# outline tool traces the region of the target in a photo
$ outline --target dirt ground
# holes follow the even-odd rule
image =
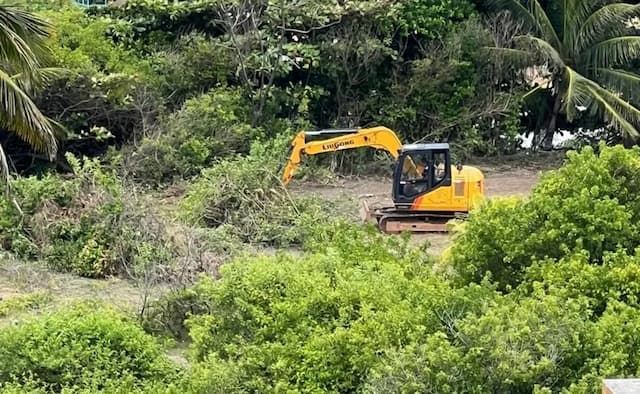
[[[327,184],[323,184],[306,182],[297,184],[291,187],[292,194],[311,196],[332,200],[341,199],[351,199],[367,198],[384,200],[380,202],[392,203],[391,196],[392,180],[387,178],[355,178],[353,179],[344,179]],[[528,195],[540,176],[541,170],[523,168],[525,169],[512,169],[505,171],[485,171],[485,192],[487,196]]]

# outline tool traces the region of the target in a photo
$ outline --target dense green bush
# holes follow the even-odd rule
[[[520,103],[517,89],[508,93],[501,92],[486,78],[502,78],[490,71],[492,65],[481,48],[491,43],[492,37],[480,18],[472,17],[454,26],[442,39],[443,43],[432,42],[423,57],[412,62],[408,68],[406,77],[390,87],[389,94],[381,95],[381,107],[379,111],[370,111],[376,121],[398,130],[406,141],[450,141],[456,154],[462,159],[475,155],[492,155],[513,153],[518,149],[520,128]]]
[[[76,173],[76,178],[66,181],[75,186],[77,192],[66,206],[48,202],[45,195],[39,210],[31,219],[28,230],[39,249],[40,256],[44,258],[50,266],[63,271],[68,270],[81,275],[92,277],[102,277],[117,273],[119,268],[118,258],[111,247],[118,237],[117,222],[124,209],[121,186],[118,179],[112,174],[103,172],[97,163],[85,160],[84,163],[72,160]]]
[[[129,75],[141,75],[141,71],[150,71],[149,64],[134,53],[118,45],[111,40],[106,35],[114,21],[103,18],[94,18],[87,16],[81,8],[75,7],[69,7],[61,11],[51,11],[43,14],[57,28],[52,38],[52,47],[54,66],[63,67],[74,72],[93,75],[100,73],[123,73]]]
[[[549,259],[536,262],[527,269],[518,290],[522,294],[529,294],[536,288],[543,288],[552,293],[568,299],[581,297],[585,300],[595,316],[599,316],[607,307],[611,303],[621,302],[630,307],[640,307],[640,288],[638,284],[638,277],[640,273],[640,258],[638,249],[632,254],[622,249],[611,252],[605,252],[601,263],[595,264],[589,259],[589,255],[583,251],[563,258],[559,260]]]
[[[275,245],[300,244],[319,221],[327,221],[327,212],[331,211],[331,202],[310,198],[293,198],[281,183],[279,170],[286,160],[284,147],[288,144],[288,138],[278,138],[266,143],[254,143],[250,155],[221,160],[212,167],[203,171],[201,176],[190,187],[185,198],[181,203],[181,214],[190,223],[215,228],[219,233],[223,233],[247,243],[261,243]]]
[[[47,174],[39,179],[35,177],[18,178],[12,182],[12,194],[3,196],[0,200],[0,237],[4,249],[13,251],[24,256],[33,256],[37,253],[37,249],[29,235],[29,231],[25,231],[28,227],[29,218],[33,216],[41,206],[44,200],[48,199],[52,202],[63,206],[70,204],[79,189],[72,182],[65,182],[58,176]]]
[[[120,385],[134,389],[143,387],[147,382],[169,383],[178,376],[178,369],[167,360],[158,344],[131,320],[111,310],[90,305],[81,305],[24,323],[0,331],[0,386],[19,387],[23,385],[47,392],[59,392],[64,389],[97,391],[109,386],[114,389]]]
[[[284,390],[311,392],[350,392],[359,390],[369,371],[387,351],[419,341],[426,336],[439,331],[461,319],[469,312],[479,310],[495,293],[488,287],[473,286],[463,289],[452,289],[446,281],[432,275],[428,257],[419,249],[409,247],[406,241],[337,226],[335,242],[324,245],[324,252],[297,258],[285,255],[240,260],[223,266],[220,280],[203,279],[194,290],[204,296],[207,313],[190,318],[188,324],[193,341],[193,352],[198,364],[194,381],[198,392],[209,392],[222,382],[238,387],[238,391],[273,392]]]
[[[192,34],[181,37],[170,49],[163,50],[153,55],[151,60],[153,69],[157,76],[158,89],[167,100],[170,108],[179,107],[188,99],[205,93],[212,89],[225,86],[233,71],[231,67],[229,49],[220,43],[201,34]]]
[[[217,89],[196,98],[188,100],[181,110],[172,115],[162,126],[158,136],[144,139],[133,154],[133,174],[136,179],[149,183],[170,181],[172,177],[191,177],[198,174],[203,169],[211,165],[216,159],[236,154],[248,153],[251,141],[258,136],[259,131],[253,128],[247,123],[250,116],[250,110],[240,90],[234,89]]]
[[[558,170],[547,173],[534,189],[530,198],[525,201],[508,203],[490,202],[471,214],[465,228],[452,247],[451,261],[458,272],[465,281],[477,281],[488,272],[504,288],[521,283],[523,270],[536,261],[546,259],[559,259],[574,253],[584,253],[591,263],[601,264],[606,252],[613,252],[621,248],[631,253],[640,241],[637,225],[640,214],[640,180],[637,176],[640,166],[639,149],[627,150],[621,146],[608,148],[601,145],[599,154],[588,146],[580,152],[568,152],[566,164]]]
[[[584,348],[588,339],[588,324],[581,315],[583,308],[579,302],[566,303],[565,299],[549,296],[517,300],[504,298],[480,315],[471,315],[456,322],[448,336],[443,333],[436,333],[422,340],[419,345],[410,346],[388,357],[374,369],[367,385],[368,391],[376,393],[391,392],[397,393],[428,392],[458,393],[462,392],[475,393],[499,392],[503,393],[530,393],[544,388],[556,392],[574,382],[580,373],[589,353]]]
[[[423,249],[409,246],[408,239],[392,238],[351,225],[318,226],[319,231],[307,239],[307,252],[301,256],[245,257],[222,267],[220,279],[203,278],[195,287],[165,300],[190,307],[174,309],[177,323],[185,319],[192,343],[193,371],[185,383],[187,392],[272,392],[285,391],[400,393],[428,392],[597,393],[602,377],[633,376],[640,370],[637,354],[637,292],[633,283],[638,271],[635,257],[625,256],[623,251],[607,256],[603,267],[545,263],[525,270],[526,284],[508,296],[497,293],[489,282],[456,287],[436,273]],[[606,298],[604,307],[593,301]]]

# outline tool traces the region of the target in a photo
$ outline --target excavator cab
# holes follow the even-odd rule
[[[403,165],[397,165],[394,174],[393,190],[392,194],[395,205],[399,208],[410,208],[418,196],[423,195],[441,187],[451,186],[451,158],[448,144],[442,143],[438,144],[412,144],[403,146],[398,160]],[[416,167],[416,171],[410,170]]]

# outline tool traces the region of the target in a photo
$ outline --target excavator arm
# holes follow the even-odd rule
[[[287,185],[291,180],[296,170],[301,163],[302,155],[312,155],[362,147],[370,147],[381,150],[385,150],[392,155],[395,160],[399,157],[402,145],[396,134],[391,130],[385,127],[372,127],[374,128],[342,130],[325,130],[308,132],[302,131],[296,135],[291,146],[290,157],[284,171],[282,179],[284,185]],[[334,137],[323,140],[306,142],[306,137],[309,136],[344,134],[349,134]]]

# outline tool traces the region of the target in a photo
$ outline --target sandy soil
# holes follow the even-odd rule
[[[306,182],[293,185],[291,189],[292,193],[303,195],[313,195],[328,199],[356,199],[361,197],[386,199],[391,202],[390,196],[392,184],[391,179],[385,178],[357,178],[355,179],[344,179],[328,184],[310,183]],[[513,169],[508,171],[496,172],[486,171],[485,176],[485,191],[488,196],[515,195],[528,195],[539,178],[541,171],[530,169]]]

